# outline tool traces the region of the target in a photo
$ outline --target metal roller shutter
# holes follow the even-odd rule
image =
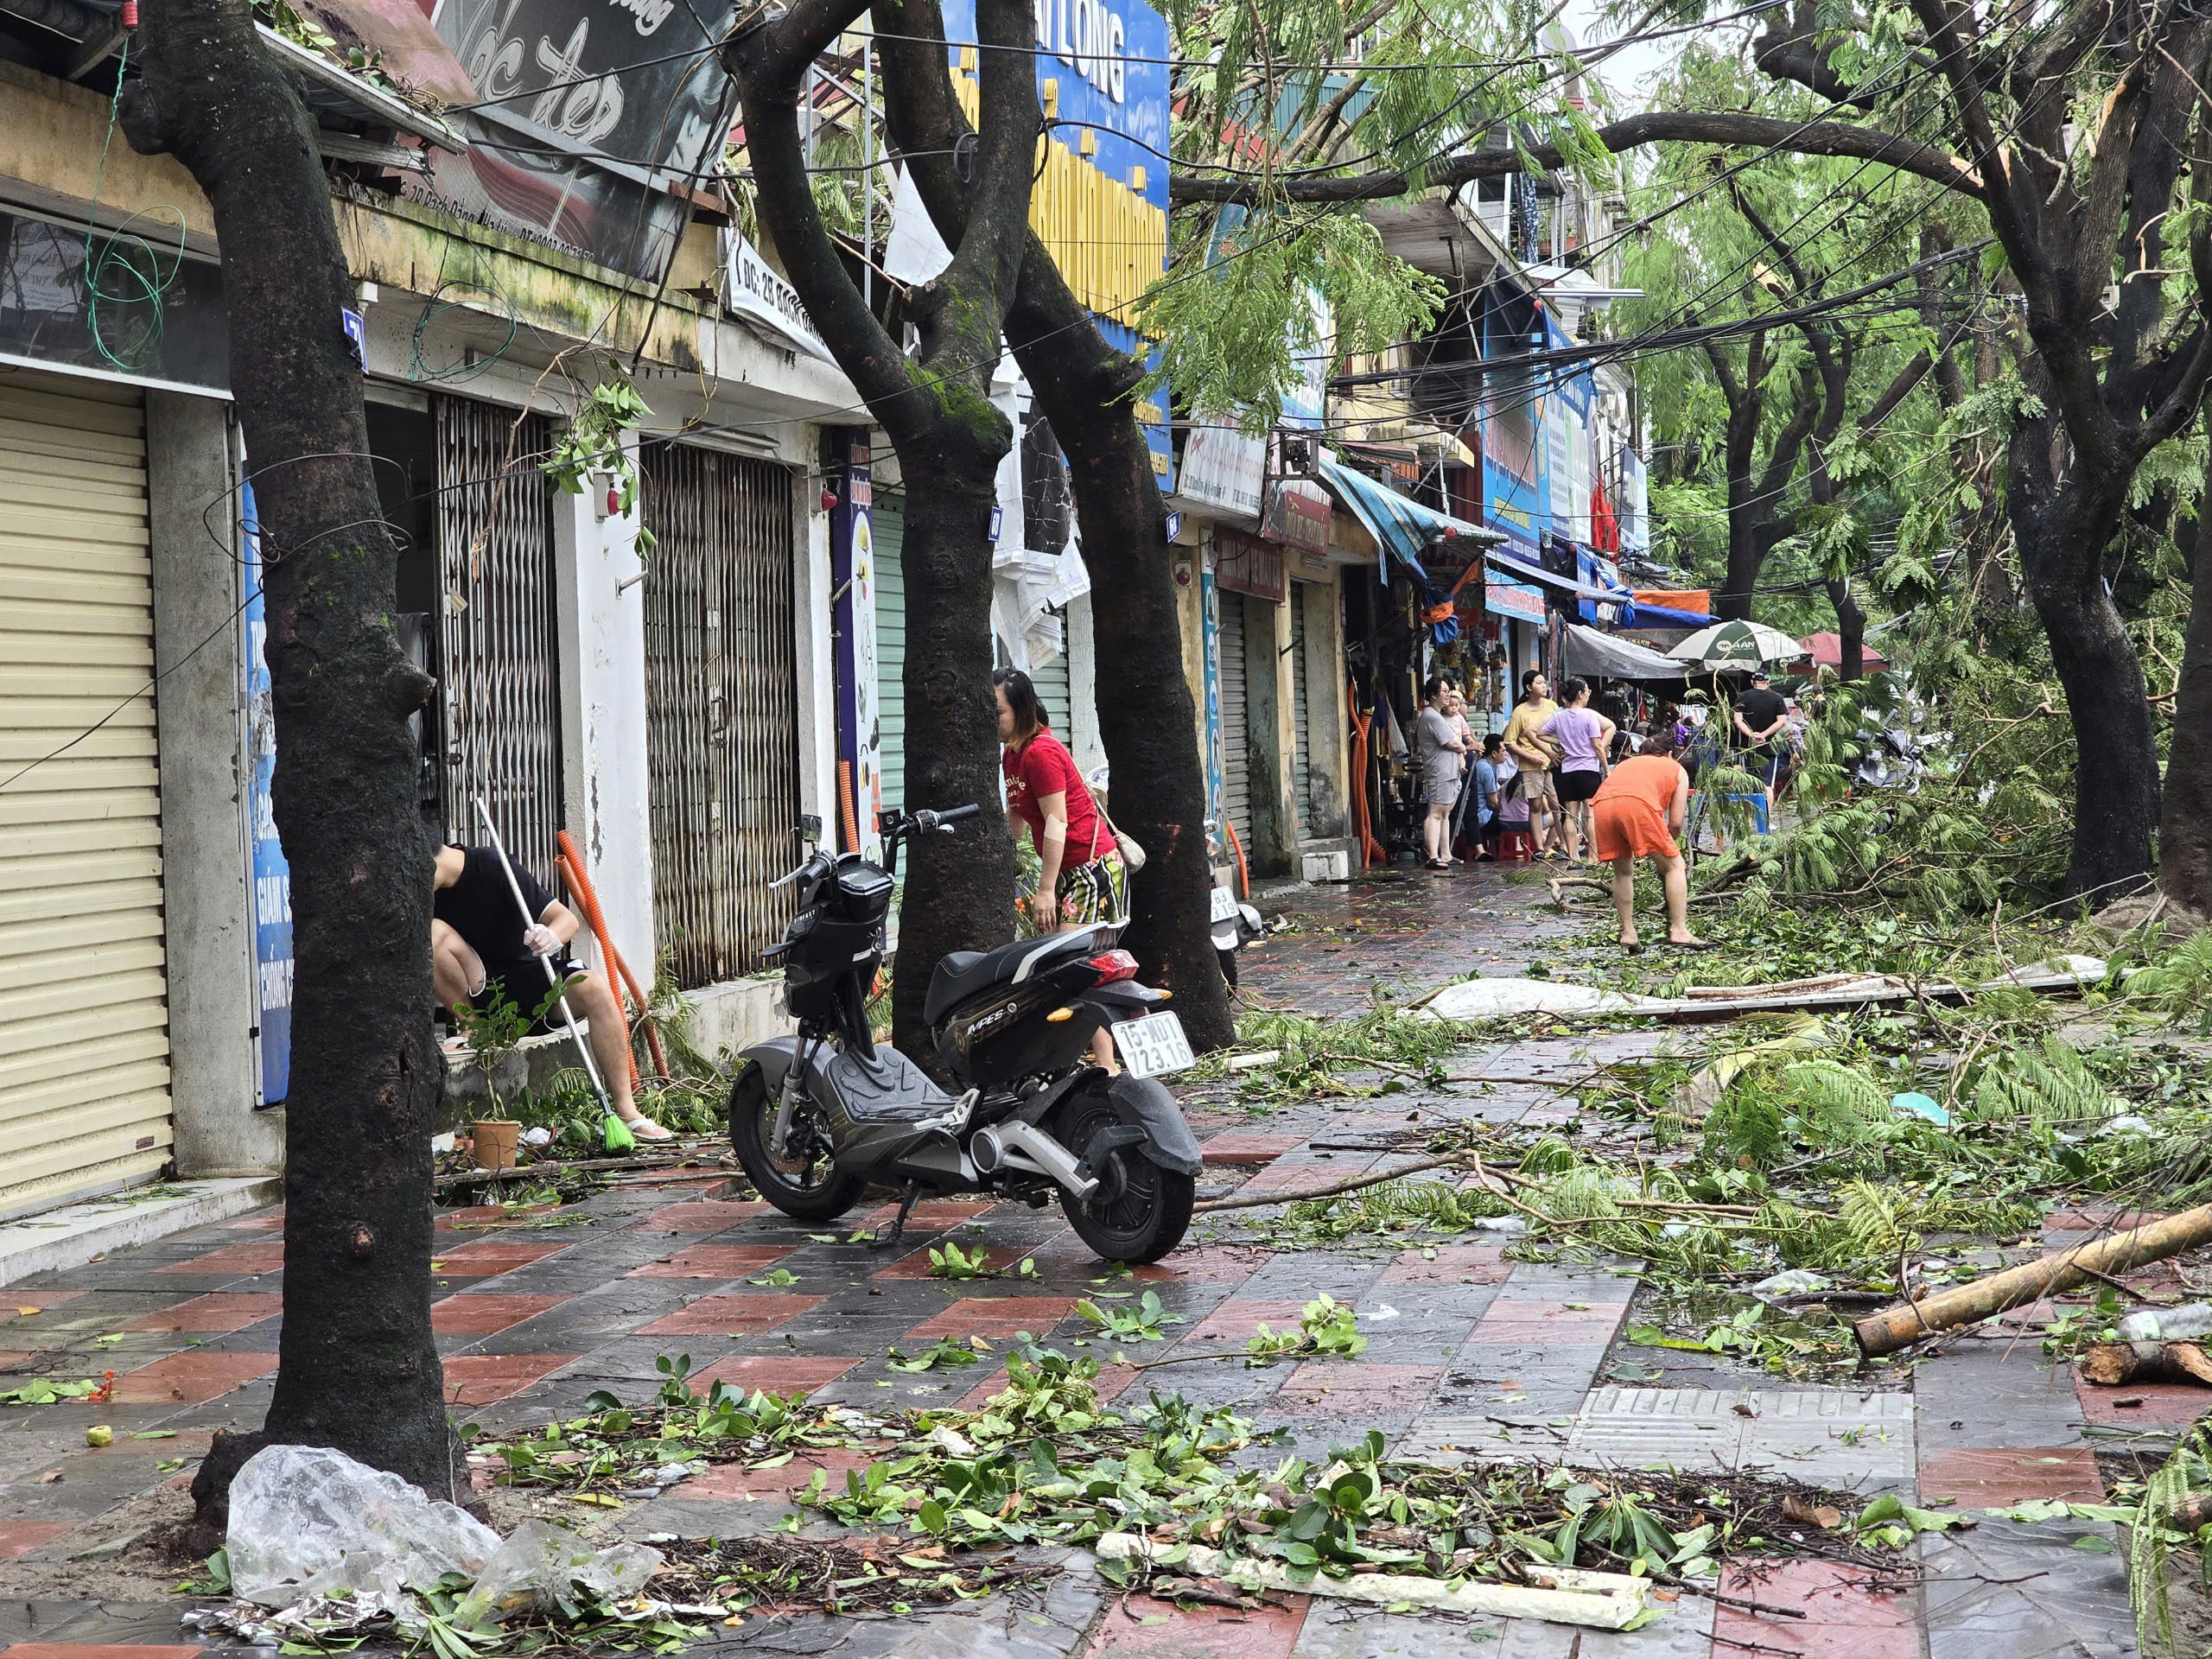
[[[906,499],[901,494],[879,493],[874,500],[872,531],[876,564],[877,703],[880,731],[878,766],[884,808],[904,808],[906,732],[903,671],[906,652],[905,603],[902,556]]]
[[[1306,661],[1307,604],[1313,602],[1316,590],[1314,584],[1293,581],[1290,589],[1291,649],[1294,685],[1294,784],[1300,835],[1311,836],[1315,818],[1311,778],[1308,672]]]
[[[1073,738],[1071,728],[1071,699],[1069,659],[1065,650],[1057,652],[1041,666],[1033,666],[1030,675],[1049,725],[1055,735],[1072,750]]]
[[[1243,594],[1223,591],[1217,596],[1219,616],[1218,639],[1225,814],[1249,861],[1252,842],[1249,774],[1249,769],[1246,702],[1245,602]]]
[[[656,935],[681,988],[690,989],[755,971],[795,909],[795,892],[768,887],[791,864],[800,810],[795,641],[795,555],[798,532],[791,473],[777,465],[682,444],[651,447],[642,457],[644,521],[658,539],[645,578],[645,664]]]
[[[510,853],[556,893],[562,891],[554,867],[555,839],[563,817],[556,566],[550,486],[537,463],[554,442],[550,419],[474,400],[442,396],[433,398],[438,447],[438,538],[444,604],[437,622],[446,750],[442,810],[444,833],[454,844],[479,844],[486,838],[474,802],[483,796]]]
[[[0,1216],[154,1176],[168,1160],[171,1143],[159,779],[155,717],[153,622],[143,408],[137,394],[93,381],[37,384],[0,380]]]

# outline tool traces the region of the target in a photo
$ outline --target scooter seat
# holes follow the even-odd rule
[[[958,951],[948,953],[934,969],[925,1001],[925,1019],[933,1027],[959,1004],[996,986],[1022,982],[1049,964],[1071,955],[1090,954],[1097,948],[1096,928],[1021,941],[985,952]]]
[[[949,1109],[953,1103],[920,1069],[895,1050],[880,1046],[872,1058],[840,1048],[823,1068],[823,1080],[849,1117],[856,1122],[910,1122],[934,1116]]]

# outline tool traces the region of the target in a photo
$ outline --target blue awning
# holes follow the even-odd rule
[[[1629,596],[1625,590],[1617,591],[1597,588],[1575,578],[1562,575],[1495,547],[1485,551],[1484,559],[1490,568],[1517,582],[1534,584],[1566,595],[1609,604],[1626,603]]]
[[[1332,453],[1323,448],[1320,453],[1323,480],[1355,518],[1374,537],[1383,555],[1378,562],[1378,577],[1387,582],[1391,557],[1420,570],[1420,551],[1427,543],[1448,537],[1462,539],[1480,549],[1493,546],[1505,539],[1500,532],[1471,524],[1427,506],[1338,462]]]
[[[1624,605],[1621,626],[1635,627],[1670,626],[1703,627],[1711,624],[1714,619],[1708,614],[1633,601]]]

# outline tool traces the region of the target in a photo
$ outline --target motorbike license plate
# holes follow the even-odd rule
[[[1110,1028],[1124,1066],[1130,1074],[1140,1077],[1158,1077],[1178,1071],[1194,1065],[1194,1056],[1175,1012],[1160,1012],[1135,1020],[1116,1023]]]
[[[1232,891],[1225,887],[1217,886],[1211,889],[1211,913],[1210,921],[1217,923],[1236,918],[1239,913],[1238,903]]]

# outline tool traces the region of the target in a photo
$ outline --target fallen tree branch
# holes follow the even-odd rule
[[[2139,1341],[2130,1343],[2098,1344],[2085,1351],[2078,1362],[2081,1375],[2092,1384],[2111,1387],[2133,1383],[2171,1383],[2212,1387],[2212,1358],[2198,1343]]]
[[[2080,1284],[2094,1275],[2123,1273],[2212,1242],[2212,1204],[2132,1230],[2067,1249],[2012,1268],[1891,1308],[1858,1322],[1853,1328],[1860,1350],[1869,1357],[1892,1353],[1936,1332],[1977,1321]]]
[[[1250,1197],[1237,1195],[1194,1205],[1193,1213],[1205,1213],[1300,1202],[1311,1198],[1336,1196],[1446,1166],[1465,1167],[1465,1154],[1455,1153],[1385,1173],[1359,1177],[1323,1188],[1284,1192],[1273,1192]]]
[[[2187,1497],[2167,1512],[2164,1519],[2166,1525],[2185,1534],[2193,1534],[2204,1525],[2212,1524],[2212,1493],[2196,1493]]]
[[[658,1171],[683,1167],[698,1163],[696,1154],[688,1154],[676,1157],[649,1160],[632,1156],[570,1160],[543,1161],[493,1170],[480,1168],[440,1175],[435,1179],[434,1190],[442,1192],[462,1186],[493,1185],[507,1181],[538,1179],[564,1173],[605,1170]],[[698,1166],[712,1171],[716,1166],[702,1164]]]

